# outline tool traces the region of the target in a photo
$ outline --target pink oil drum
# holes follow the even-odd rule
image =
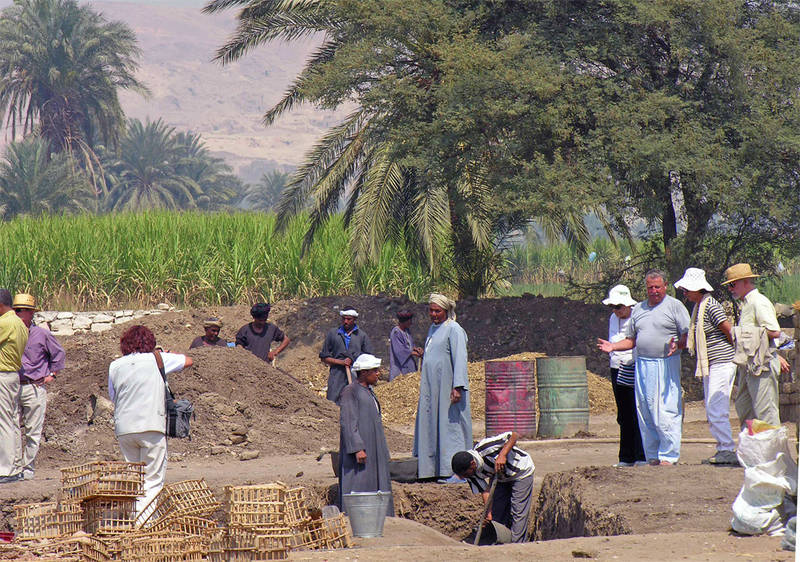
[[[515,431],[523,438],[535,438],[537,429],[536,406],[535,361],[487,361],[485,363],[486,399],[485,429],[487,437],[508,431]]]

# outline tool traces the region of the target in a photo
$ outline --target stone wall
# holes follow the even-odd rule
[[[41,311],[34,314],[34,323],[38,326],[49,329],[55,336],[70,336],[77,333],[102,332],[111,329],[114,325],[123,323],[150,315],[164,313],[175,308],[163,302],[154,309],[144,310],[125,310],[86,312]]]

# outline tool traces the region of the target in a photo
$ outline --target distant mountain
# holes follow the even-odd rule
[[[127,92],[121,96],[126,115],[144,120],[161,118],[179,130],[189,130],[201,134],[209,149],[232,165],[246,182],[256,182],[264,172],[274,169],[286,170],[298,164],[306,152],[326,129],[340,121],[347,111],[324,112],[307,105],[296,109],[268,129],[261,124],[262,115],[277,101],[316,44],[313,40],[290,44],[273,44],[250,52],[241,61],[224,67],[212,61],[215,52],[234,31],[236,9],[209,16],[200,11],[205,2],[196,0],[149,0],[140,2],[106,0],[89,3],[111,20],[123,20],[135,31],[143,54],[138,76],[153,93],[149,100]],[[0,8],[10,5],[11,0],[0,0]]]

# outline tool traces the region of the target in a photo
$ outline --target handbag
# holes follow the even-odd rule
[[[176,401],[174,395],[169,387],[163,361],[160,353],[157,349],[154,354],[158,368],[165,385],[166,436],[176,438],[190,438],[190,420],[194,415],[194,408],[192,403],[186,399],[180,399]]]

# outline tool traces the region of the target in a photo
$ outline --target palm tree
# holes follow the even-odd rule
[[[6,149],[4,158],[0,164],[0,215],[9,218],[19,215],[36,215],[45,213],[87,211],[95,195],[85,176],[65,154],[55,155],[51,158],[49,145],[47,141],[37,136],[32,135],[21,141],[10,143]]]
[[[105,166],[109,174],[111,187],[108,199],[108,209],[113,210],[140,210],[157,208],[182,209],[197,207],[197,200],[203,193],[196,181],[178,171],[176,167],[184,149],[178,144],[174,130],[160,120],[144,123],[133,118],[129,123],[125,136],[121,139],[119,154],[116,160]]]
[[[147,90],[134,76],[140,54],[133,31],[122,22],[109,22],[89,6],[79,6],[76,0],[15,0],[14,4],[2,11],[0,18],[0,118],[10,129],[12,137],[38,129],[41,136],[50,143],[51,152],[75,152],[91,172],[98,161],[92,149],[94,141],[101,141],[108,146],[115,146],[124,123],[124,115],[118,97],[118,89],[123,88],[146,94]]]
[[[202,192],[197,201],[199,207],[209,210],[213,210],[235,205],[240,201],[243,196],[245,189],[243,182],[234,174],[232,168],[220,158],[212,156],[199,135],[189,132],[176,132],[175,139],[178,160],[175,164],[176,173],[189,178],[197,184]]]
[[[417,169],[398,163],[394,157],[399,148],[387,133],[404,109],[388,103],[377,110],[358,109],[321,138],[287,185],[277,207],[279,229],[285,228],[292,217],[307,209],[311,215],[305,239],[306,249],[321,225],[344,204],[345,224],[350,226],[351,245],[357,265],[375,259],[386,240],[403,238],[434,275],[447,257],[464,267],[455,268],[454,284],[461,294],[478,295],[491,288],[503,261],[498,258],[504,233],[525,222],[521,216],[508,214],[496,207],[486,174],[486,161],[458,158],[458,146],[452,148],[455,173],[444,180],[433,170]],[[363,38],[360,25],[351,25],[337,17],[338,0],[211,0],[203,10],[210,13],[241,5],[238,28],[232,38],[217,51],[216,58],[224,64],[237,60],[252,49],[276,39],[287,40],[323,35],[322,44],[311,56],[279,102],[264,115],[264,125],[271,125],[280,115],[305,102],[334,106],[326,93],[311,95],[313,78],[326,71],[332,61],[352,47],[356,53]],[[421,89],[420,95],[438,80],[436,72],[418,65],[413,37],[403,47],[389,46],[386,51],[402,54],[385,63],[385,68],[362,73],[352,68],[353,79],[344,73],[342,90],[357,101],[377,75],[400,76]],[[571,217],[548,217],[554,231],[573,234],[579,241],[586,231],[559,219]]]
[[[266,211],[272,210],[276,205],[282,192],[289,180],[289,174],[278,170],[274,170],[267,174],[263,174],[259,183],[250,186],[246,192],[245,203],[249,208],[257,210]]]

